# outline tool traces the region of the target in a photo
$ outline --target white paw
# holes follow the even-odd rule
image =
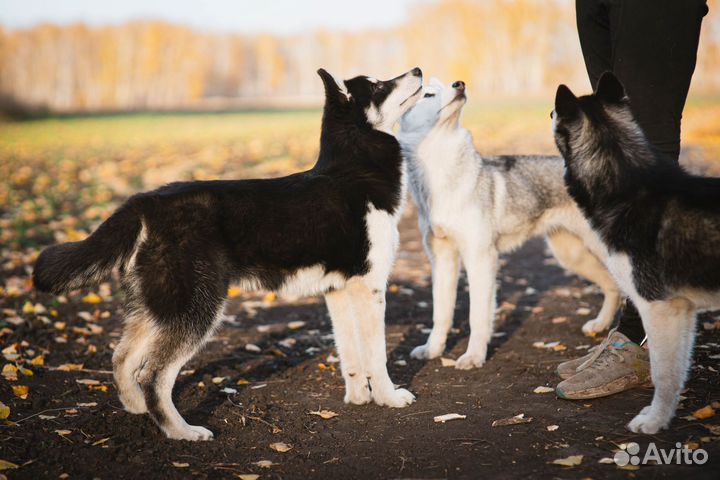
[[[211,440],[214,436],[211,431],[201,426],[187,425],[165,429],[164,429],[168,438],[176,440],[199,441],[204,441]]]
[[[582,326],[582,332],[586,335],[592,336],[595,334],[602,332],[608,328],[608,323],[601,319],[597,318],[596,319],[588,321]]]
[[[144,414],[148,412],[147,406],[145,400],[144,395],[139,390],[136,392],[134,392],[128,395],[127,392],[121,392],[119,395],[120,400],[123,405],[124,409],[129,413],[134,414]]]
[[[376,404],[382,406],[386,406],[394,408],[403,408],[412,404],[415,400],[415,396],[409,391],[403,388],[399,388],[382,394],[373,393],[373,398]]]
[[[371,402],[371,394],[367,380],[363,382],[352,379],[352,381],[346,381],[346,392],[344,398],[345,403],[360,405],[366,404]]]
[[[438,347],[432,346],[428,343],[418,346],[413,349],[410,354],[411,358],[422,360],[427,360],[437,358],[441,356],[444,350],[444,347]]]
[[[467,370],[482,367],[486,360],[486,352],[479,353],[467,352],[458,358],[455,364],[455,368],[461,370]]]
[[[628,429],[636,433],[654,434],[661,430],[668,427],[671,419],[666,416],[658,415],[652,412],[651,406],[643,408],[643,409],[627,426]]]

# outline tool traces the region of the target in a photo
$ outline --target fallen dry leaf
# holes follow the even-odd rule
[[[322,409],[324,410],[312,411],[311,411],[307,413],[311,415],[315,415],[319,416],[324,419],[330,419],[340,415],[330,410],[326,410]]]
[[[10,469],[14,469],[19,467],[18,465],[8,461],[0,459],[0,471]]]
[[[555,391],[555,389],[550,387],[544,386],[537,386],[533,391],[533,393],[540,394],[550,393]]]
[[[434,422],[437,423],[444,423],[448,421],[464,419],[468,418],[466,417],[468,416],[455,413],[448,413],[450,414],[446,414],[434,417]]]
[[[559,426],[557,425],[550,425],[546,427],[547,432],[548,431],[554,431],[558,430]]]
[[[257,474],[236,474],[237,477],[241,480],[257,480],[259,477],[259,475]]]
[[[27,399],[29,391],[29,387],[28,386],[20,385],[16,385],[12,386],[13,393],[18,397],[22,399]]]
[[[102,302],[102,298],[98,295],[95,293],[90,293],[82,298],[82,302],[90,304],[97,304]]]
[[[235,286],[231,286],[230,288],[229,286],[227,293],[228,297],[233,298],[239,296],[242,292],[242,291],[239,287]]]
[[[708,405],[699,409],[692,413],[692,416],[697,419],[703,420],[715,416],[715,411],[711,405]]]
[[[268,445],[271,449],[276,451],[282,453],[286,452],[292,449],[294,447],[291,445],[289,445],[283,442],[275,442]]]
[[[189,463],[181,462],[172,462],[172,465],[177,468],[186,468],[190,466],[190,464]]]
[[[56,433],[61,436],[65,436],[71,434],[72,432],[71,430],[61,429],[59,430],[55,430],[55,434]]]
[[[100,381],[93,379],[76,379],[76,383],[84,385],[93,386],[100,385]]]
[[[261,460],[257,462],[254,462],[254,466],[255,465],[261,468],[269,468],[276,464],[269,460]]]
[[[572,467],[577,466],[581,464],[584,456],[582,455],[573,455],[568,457],[554,460],[550,463],[567,467]]]
[[[503,426],[507,426],[528,423],[532,422],[532,417],[525,418],[524,413],[522,413],[512,417],[501,419],[496,420],[492,422],[492,427]]]
[[[10,414],[10,408],[2,402],[0,400],[0,420],[3,420],[8,418]]]
[[[444,358],[441,358],[441,363],[442,367],[454,367],[456,364],[456,360],[442,357]]]
[[[11,364],[4,364],[1,375],[8,381],[17,381],[18,377],[17,373],[19,369],[15,365]]]

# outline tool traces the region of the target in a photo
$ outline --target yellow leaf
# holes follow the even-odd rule
[[[11,364],[6,364],[3,368],[2,372],[2,376],[8,381],[16,381],[18,380],[17,369],[18,368]]]
[[[64,330],[66,327],[66,322],[59,321],[55,321],[57,322],[54,322],[54,328],[58,330]]]
[[[236,474],[237,477],[241,480],[257,480],[259,477],[259,475],[257,474]]]
[[[29,391],[29,387],[27,386],[19,385],[16,385],[12,386],[13,393],[18,397],[22,399],[27,399]]]
[[[3,420],[8,418],[10,414],[10,408],[6,405],[4,403],[0,402],[0,420]]]
[[[0,459],[0,471],[8,469],[14,469],[19,467],[18,465],[8,461]]]
[[[699,409],[692,413],[692,416],[696,418],[701,420],[713,417],[715,415],[715,411],[712,407],[711,405],[708,405],[704,407],[700,409]]]
[[[20,367],[19,370],[24,376],[28,376],[29,377],[34,375],[34,372],[31,370],[26,368]]]
[[[242,293],[242,290],[238,287],[236,286],[232,286],[229,288],[227,293],[228,297],[232,298],[236,297]]]
[[[577,466],[581,464],[583,459],[583,455],[573,455],[568,457],[554,460],[550,463],[554,464],[569,467]]]
[[[24,305],[23,304],[22,312],[25,314],[30,314],[35,312],[35,310],[34,306],[30,301],[26,301]]]
[[[277,297],[276,293],[272,292],[270,292],[266,294],[263,299],[265,303],[272,303],[276,301],[277,299]]]
[[[246,385],[251,383],[251,382],[245,379],[239,379],[236,384],[239,385]]]
[[[83,303],[93,304],[97,304],[102,302],[102,298],[98,295],[95,293],[90,293],[82,298]]]
[[[44,365],[44,356],[40,355],[39,355],[32,359],[30,363],[35,366],[40,366]]]
[[[271,449],[276,451],[282,453],[286,452],[292,449],[294,447],[291,445],[289,445],[283,442],[276,442],[269,445]]]
[[[84,365],[85,364],[81,364],[65,363],[67,364],[62,364],[58,366],[56,370],[61,371],[77,371],[82,369]]]

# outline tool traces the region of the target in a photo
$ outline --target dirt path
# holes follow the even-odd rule
[[[553,370],[560,361],[584,354],[586,348],[601,341],[581,336],[580,325],[590,317],[576,314],[578,307],[588,307],[596,314],[601,296],[575,277],[566,276],[547,255],[542,241],[534,241],[508,258],[501,275],[499,301],[503,307],[488,363],[481,369],[468,372],[441,367],[440,359],[425,363],[408,358],[411,348],[425,341],[424,330],[432,324],[428,269],[413,219],[403,221],[403,247],[388,300],[387,332],[391,378],[415,392],[418,401],[406,410],[344,405],[342,381],[334,359],[330,323],[324,306],[318,299],[264,302],[261,297],[233,297],[227,311],[238,320],[222,328],[215,339],[187,366],[174,390],[179,408],[189,422],[208,426],[217,436],[211,443],[166,441],[147,416],[132,416],[121,409],[109,376],[112,342],[118,341],[121,313],[120,302],[82,303],[80,294],[57,306],[58,316],[47,325],[37,319],[17,325],[10,324],[0,340],[3,348],[23,340],[28,344],[18,348],[22,359],[46,350],[45,367],[31,366],[35,376],[0,382],[0,399],[11,408],[10,423],[0,429],[0,458],[22,466],[1,472],[12,478],[113,478],[236,478],[237,474],[260,474],[260,478],[598,478],[611,477],[720,478],[720,423],[715,417],[702,422],[675,419],[671,431],[650,437],[631,434],[624,426],[651,399],[652,389],[638,389],[610,398],[584,402],[561,401],[552,394],[532,393],[537,386],[554,386],[558,380]],[[628,441],[639,441],[643,452],[649,440],[661,448],[673,448],[676,442],[696,444],[708,452],[710,460],[703,466],[654,465],[628,471],[597,462]],[[720,398],[718,363],[707,356],[720,354],[717,334],[701,329],[692,376],[679,418]],[[446,358],[458,358],[467,343],[468,298],[463,278],[455,320],[458,329],[451,336]],[[89,324],[102,326],[102,333],[88,333],[89,323],[76,315],[78,310],[93,312],[109,312],[109,318],[90,319]],[[515,426],[491,427],[493,421],[522,413],[533,421]],[[584,455],[580,466],[565,468],[548,462],[573,455]],[[21,310],[28,296],[1,299],[1,307]],[[443,424],[433,422],[434,416],[448,413],[466,414],[468,418]],[[46,367],[81,362],[85,371],[57,372]],[[532,347],[535,341],[559,342],[568,348],[557,351]],[[23,384],[30,388],[26,401],[14,396],[10,386]],[[338,413],[329,420],[307,413],[322,408]],[[292,450],[280,454],[269,447],[274,441],[292,445]],[[39,296],[32,301],[50,305],[51,297]],[[77,379],[99,380],[99,385],[78,384]],[[301,328],[289,329],[288,322],[306,322]],[[53,326],[55,320],[67,323],[62,331]],[[265,460],[274,463],[265,469],[255,463]],[[248,342],[260,348],[258,352],[246,350]],[[65,333],[68,343],[56,342]],[[703,425],[714,425],[715,435]]]

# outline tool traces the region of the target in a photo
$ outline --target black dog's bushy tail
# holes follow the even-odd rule
[[[50,246],[41,253],[36,262],[33,273],[33,284],[38,290],[58,294],[70,290],[96,284],[109,275],[113,268],[127,261],[134,251],[142,226],[141,218],[129,204],[125,204],[103,223],[86,240]]]

